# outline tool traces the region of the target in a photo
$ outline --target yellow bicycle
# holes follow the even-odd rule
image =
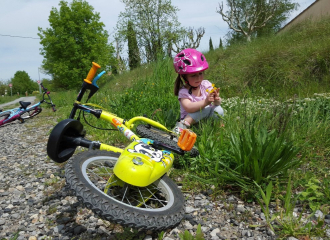
[[[47,152],[50,158],[59,163],[69,160],[65,167],[65,175],[68,186],[73,190],[78,200],[103,219],[121,224],[125,226],[148,230],[162,230],[175,227],[182,219],[184,215],[184,198],[178,187],[166,174],[172,166],[174,159],[174,153],[183,155],[187,151],[191,150],[196,140],[196,134],[189,130],[185,130],[180,136],[176,146],[170,146],[165,143],[152,139],[138,137],[132,130],[135,121],[143,121],[147,124],[166,132],[172,132],[161,124],[145,117],[135,117],[129,120],[123,119],[109,112],[94,108],[87,104],[80,103],[87,89],[89,91],[88,100],[98,91],[97,81],[104,71],[99,74],[92,80],[100,66],[93,62],[93,66],[84,82],[75,102],[69,118],[62,121],[55,126],[49,137],[47,145]],[[108,122],[128,138],[131,142],[124,150],[107,144],[89,140],[85,138],[85,131],[81,122],[75,119],[76,111],[82,111],[93,115]],[[77,146],[88,148],[88,151],[84,151],[74,155]]]

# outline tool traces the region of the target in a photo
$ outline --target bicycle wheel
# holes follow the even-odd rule
[[[118,159],[119,154],[111,152],[96,150],[91,151],[82,152],[70,159],[66,165],[65,170],[66,180],[69,186],[75,193],[78,199],[82,203],[100,217],[106,220],[118,223],[124,226],[147,230],[161,230],[175,227],[182,220],[184,213],[184,199],[182,193],[174,183],[165,174],[163,177],[147,187],[138,187],[127,184],[123,182],[113,174],[113,169],[115,164]]]
[[[163,131],[159,129],[155,128],[151,126],[141,124],[137,126],[136,131],[138,135],[144,138],[147,138],[161,142],[172,147],[178,147],[177,143],[177,139],[170,134]],[[195,157],[199,155],[199,151],[195,148],[193,148],[187,153],[189,153],[191,157]]]
[[[8,118],[10,115],[10,113],[8,112],[2,112],[4,113],[0,113],[0,121],[1,121]]]
[[[24,119],[28,119],[33,117],[39,114],[42,110],[42,108],[38,107],[28,110],[21,115],[21,118]]]

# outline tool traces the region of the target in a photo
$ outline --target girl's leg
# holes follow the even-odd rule
[[[184,124],[189,127],[191,127],[189,126],[195,123],[195,122],[193,118],[188,114],[182,121],[183,121],[183,125]]]
[[[180,135],[183,130],[183,129],[187,129],[188,128],[194,123],[194,120],[195,119],[191,118],[188,114],[185,118],[176,123],[176,124],[173,130],[172,131],[179,135]]]
[[[203,110],[193,113],[189,113],[184,120],[188,121],[191,124],[193,124],[201,120],[201,119],[213,117],[218,118],[218,115],[223,116],[224,116],[224,111],[221,106],[208,106],[203,109]]]
[[[215,106],[212,113],[212,117],[213,116],[219,117],[216,115],[219,114],[220,116],[224,116],[224,111],[221,106]],[[216,112],[217,114],[215,114]]]
[[[172,130],[177,133],[183,132],[182,131],[182,129],[185,129],[191,127],[189,126],[201,120],[202,119],[212,117],[218,118],[218,114],[222,116],[224,115],[224,112],[221,106],[208,106],[203,109],[203,110],[193,113],[189,113],[184,119],[177,123],[174,129]]]
[[[206,106],[205,108],[200,111],[193,113],[188,113],[190,114],[186,116],[188,116],[193,120],[192,123],[196,123],[200,121],[200,120],[205,118],[210,117],[213,112],[213,107],[211,106]]]

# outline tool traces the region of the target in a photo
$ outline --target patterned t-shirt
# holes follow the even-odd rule
[[[206,91],[206,89],[212,90],[212,84],[207,80],[203,80],[200,85],[200,90],[201,95],[199,96],[198,97],[192,94],[189,94],[189,89],[187,89],[183,86],[179,91],[178,95],[178,99],[180,103],[181,120],[182,119],[188,114],[183,107],[181,101],[181,99],[188,99],[192,102],[198,102],[203,100],[206,99],[206,98],[208,94]]]

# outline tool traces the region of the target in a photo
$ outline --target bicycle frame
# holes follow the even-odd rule
[[[48,154],[54,161],[61,162],[65,161],[72,156],[77,146],[85,147],[91,150],[103,150],[121,154],[113,170],[118,179],[110,181],[124,182],[135,186],[144,187],[149,185],[154,182],[166,173],[172,166],[174,159],[173,152],[182,155],[186,152],[181,148],[168,146],[160,142],[150,139],[138,137],[130,128],[134,121],[143,119],[148,121],[151,124],[158,123],[143,117],[136,117],[129,124],[124,120],[109,112],[102,110],[96,110],[79,103],[74,103],[74,109],[78,109],[91,114],[98,118],[106,121],[113,125],[120,132],[132,142],[124,149],[118,148],[107,144],[85,139],[83,135],[79,134],[83,129],[82,123],[74,119],[66,119],[59,123],[53,130],[48,141],[47,150]],[[186,139],[179,138],[179,142],[185,146],[191,144],[191,149],[196,139],[196,134],[191,132]],[[191,131],[186,128],[185,131]]]
[[[40,105],[45,102],[52,105],[52,108],[54,112],[56,111],[55,106],[52,101],[49,95],[50,93],[41,83],[41,84],[40,84],[44,92],[43,93],[43,99],[37,103],[31,106],[24,108],[23,107],[23,106],[8,110],[7,110],[0,112],[0,114],[7,113],[9,114],[9,117],[0,121],[0,126],[14,121],[18,119],[22,122],[21,117],[25,112],[28,112],[32,110],[34,110],[36,111],[32,113],[35,113]],[[45,101],[45,97],[46,93],[48,97],[50,101],[50,102]]]
[[[151,125],[159,128],[165,131],[169,131],[165,126],[157,122],[142,116],[132,118],[128,121],[117,116],[109,112],[102,110],[95,110],[85,105],[79,103],[75,103],[73,109],[77,110],[78,109],[91,114],[100,119],[102,119],[110,123],[122,133],[128,140],[133,141],[141,140],[135,133],[131,131],[134,125],[133,123],[137,121],[143,121]],[[119,153],[123,153],[123,149],[117,148],[103,143],[95,142],[90,142],[87,144],[85,144],[85,147],[96,149],[111,151]],[[179,154],[183,155],[184,151],[178,147],[176,148],[171,148],[163,144],[161,147]],[[161,144],[151,140],[154,144],[161,145]]]

